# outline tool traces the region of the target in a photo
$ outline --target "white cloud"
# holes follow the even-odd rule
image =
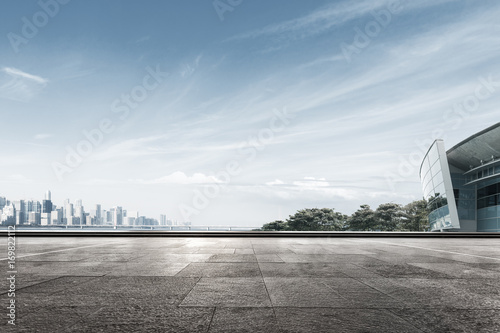
[[[356,199],[360,196],[360,192],[354,189],[344,188],[334,186],[324,178],[304,177],[303,179],[294,181],[287,183],[278,179],[274,181],[265,183],[265,187],[260,185],[256,186],[240,187],[248,192],[259,191],[263,191],[269,195],[278,197],[282,199],[296,199],[304,196],[304,193],[311,197],[336,198],[342,198],[348,200]]]
[[[202,173],[195,173],[191,176],[186,175],[184,172],[178,171],[166,176],[162,177],[152,180],[148,181],[140,180],[137,182],[148,184],[179,184],[183,185],[194,184],[205,184],[222,183],[222,181],[213,176],[209,176]]]
[[[12,174],[7,176],[3,179],[4,180],[0,179],[0,183],[4,183],[23,184],[27,184],[32,183],[32,180],[25,176],[20,174]]]
[[[326,187],[330,186],[330,184],[325,178],[321,178],[317,179],[313,177],[304,177],[304,180],[294,181],[292,184],[301,188],[308,189],[314,189]]]
[[[198,67],[203,55],[201,54],[196,57],[192,64],[183,64],[181,69],[180,72],[180,73],[183,78],[191,76],[196,70]]]
[[[189,76],[193,74],[195,70],[195,68],[188,64],[184,64],[181,70],[181,76],[184,78]]]
[[[229,41],[247,39],[252,39],[269,36],[279,35],[282,40],[283,36],[287,36],[289,40],[300,39],[311,36],[316,35],[334,27],[342,25],[350,21],[368,14],[373,11],[391,5],[395,1],[387,0],[365,0],[363,1],[344,1],[325,6],[308,14],[301,17],[266,26],[264,28],[237,35],[227,40]],[[402,0],[399,4],[404,11],[412,9],[434,6],[457,0],[436,0],[418,1]],[[281,48],[275,45],[276,50]]]
[[[338,54],[333,56],[327,57],[322,57],[299,66],[300,69],[303,69],[311,67],[320,65],[323,66],[329,63],[340,61],[345,61],[345,57],[341,54]]]
[[[34,136],[35,141],[36,140],[41,140],[49,138],[53,136],[52,134],[45,133],[41,133]]]
[[[27,102],[37,95],[38,93],[42,91],[49,81],[42,77],[27,73],[18,69],[10,67],[5,67],[1,69],[0,74],[2,73],[5,75],[0,75],[0,98],[4,98],[16,101]]]
[[[266,182],[265,184],[269,186],[282,185],[286,184],[282,181],[278,179],[275,180],[270,182]]]
[[[41,84],[45,84],[49,81],[48,80],[43,78],[42,77],[27,73],[15,68],[9,67],[4,67],[2,70],[6,73],[14,77],[21,77],[30,80],[34,81]]]

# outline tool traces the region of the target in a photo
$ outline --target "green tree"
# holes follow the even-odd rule
[[[335,212],[334,209],[324,208],[320,209],[316,207],[311,209],[306,209],[300,210],[295,214],[290,216],[287,222],[289,230],[298,231],[340,231],[345,230],[347,218],[347,216],[339,212]]]
[[[429,225],[428,218],[429,212],[427,207],[428,203],[425,199],[414,201],[404,206],[404,217],[402,225],[402,229],[406,231],[424,231],[429,229]]]
[[[385,231],[396,231],[402,229],[402,224],[404,213],[402,206],[398,204],[392,203],[386,203],[380,205],[375,212],[374,216],[377,224],[376,230]]]
[[[351,215],[348,219],[348,229],[354,231],[369,231],[374,230],[378,227],[375,218],[375,212],[371,209],[369,205],[361,205],[359,209]]]
[[[287,230],[288,227],[287,222],[281,220],[277,220],[272,222],[262,225],[264,226],[260,229],[263,231],[282,231]]]

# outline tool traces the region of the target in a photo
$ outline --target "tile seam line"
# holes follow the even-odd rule
[[[212,313],[209,324],[207,328],[207,331],[205,332],[209,333],[211,329],[212,325],[215,315],[216,311],[217,311],[217,307],[214,307]]]
[[[409,325],[417,330],[417,331],[425,333],[423,332],[425,332],[423,328],[418,327],[417,325],[413,323],[409,320],[402,317],[396,313],[394,308],[386,308],[385,310],[398,318]]]
[[[39,253],[35,253],[23,255],[20,255],[15,257],[16,259],[21,258],[33,256],[46,254],[53,253],[68,251],[78,249],[93,247],[115,244],[126,244],[123,242],[110,242],[106,243],[103,243],[85,246],[70,248],[59,250],[50,251]],[[1,261],[9,260],[9,258],[0,258],[0,262]]]
[[[281,324],[279,323],[278,318],[276,314],[275,307],[271,298],[270,295],[265,279],[260,265],[260,262],[257,261],[258,268],[261,275],[264,286],[265,289],[270,302],[271,307],[273,312],[274,318],[276,320],[276,324],[278,327],[279,332],[282,332]]]
[[[365,285],[390,298],[399,303],[400,303],[404,304],[398,299],[370,285],[363,281],[358,277],[353,279]],[[392,308],[382,308],[380,309],[384,309],[395,316],[401,319],[402,321],[406,322],[417,330],[421,332],[425,332],[420,328],[415,325],[408,320],[398,315],[398,314],[390,310],[394,310],[394,308],[390,307]],[[362,267],[355,264],[358,267]]]
[[[409,245],[399,244],[387,242],[375,241],[371,241],[373,242],[381,244],[385,244],[389,245],[406,247],[420,249],[431,251],[447,253],[474,257],[493,260],[500,261],[500,258],[489,257],[458,252],[435,249],[422,247]]]

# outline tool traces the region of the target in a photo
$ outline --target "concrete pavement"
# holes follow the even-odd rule
[[[16,327],[7,324],[8,289],[6,253],[0,256],[3,269],[0,290],[3,311],[1,327],[8,332],[307,332],[500,332],[500,238],[489,239],[329,238],[254,238],[230,237],[226,238],[70,237],[18,237],[16,247]],[[6,236],[0,244],[6,250]]]

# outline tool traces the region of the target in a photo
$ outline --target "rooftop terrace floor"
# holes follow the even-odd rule
[[[156,238],[138,237],[116,238],[70,237],[16,238],[16,327],[7,324],[8,288],[6,250],[7,236],[0,239],[2,265],[0,285],[2,321],[0,331],[17,332],[290,332],[500,332],[500,238],[489,239],[327,238],[198,238],[170,237]]]

